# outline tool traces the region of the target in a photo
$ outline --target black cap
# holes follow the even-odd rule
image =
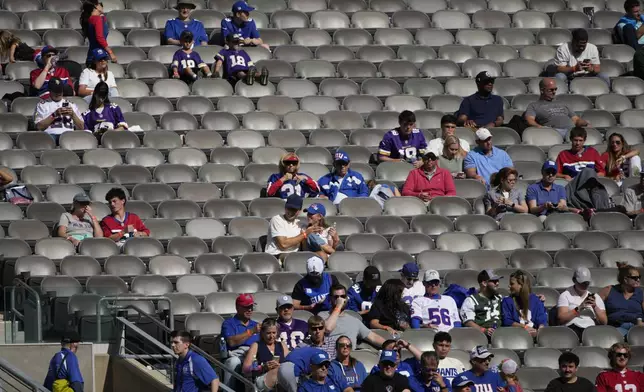
[[[366,286],[371,287],[375,287],[382,284],[380,276],[380,272],[377,267],[373,266],[369,266],[364,269],[363,274],[363,282]]]
[[[477,74],[475,79],[476,83],[476,84],[480,84],[489,82],[490,81],[494,82],[495,78],[488,72],[486,71],[482,71]]]
[[[193,41],[194,37],[193,33],[192,32],[188,30],[184,30],[180,35],[180,41],[182,42],[186,41],[189,42]]]
[[[48,83],[48,89],[50,93],[58,94],[62,94],[63,92],[64,87],[63,82],[60,78],[56,77],[51,77]]]
[[[428,152],[423,156],[423,160],[430,160],[434,161],[438,159],[438,157],[432,152]]]
[[[79,334],[75,331],[69,331],[64,333],[61,340],[61,344],[65,344],[76,343],[81,341],[81,338]]]

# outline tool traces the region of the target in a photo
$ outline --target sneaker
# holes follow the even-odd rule
[[[263,67],[261,73],[260,80],[260,84],[264,86],[265,86],[268,84],[269,78],[269,73],[267,68],[265,67]]]
[[[247,85],[253,85],[255,80],[255,68],[250,68],[246,76],[246,81],[245,81]]]

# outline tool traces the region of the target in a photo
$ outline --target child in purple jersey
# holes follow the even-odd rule
[[[85,126],[85,128],[91,132],[100,139],[103,133],[109,130],[121,131],[128,129],[128,125],[119,106],[115,103],[111,103],[109,99],[109,86],[104,82],[99,82],[95,88],[87,111],[82,114]]]
[[[247,85],[252,85],[256,77],[260,77],[260,84],[264,86],[268,84],[268,70],[264,67],[261,71],[257,71],[249,55],[242,49],[240,49],[240,38],[231,34],[226,37],[227,44],[215,57],[215,73],[219,73],[223,65],[223,70],[222,77],[227,79],[234,86],[238,80],[243,80]]]
[[[194,44],[194,36],[189,30],[185,30],[180,34],[181,49],[175,52],[171,66],[173,73],[173,78],[184,80],[186,83],[191,83],[198,79],[199,70],[207,77],[212,77],[212,72],[208,66],[201,58],[198,52],[193,51],[192,48]]]

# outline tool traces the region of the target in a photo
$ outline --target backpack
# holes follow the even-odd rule
[[[476,293],[476,289],[474,288],[467,289],[460,285],[452,283],[448,287],[443,293],[443,295],[453,298],[456,303],[458,309],[460,309],[464,301],[468,296]]]
[[[55,374],[56,379],[53,384],[52,388],[52,392],[75,392],[69,385],[69,381],[66,379],[59,379],[59,374],[61,369],[67,358],[68,354],[67,352],[63,358],[60,364],[56,370],[56,376]]]

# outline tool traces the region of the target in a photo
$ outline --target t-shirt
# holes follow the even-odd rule
[[[384,378],[379,372],[370,374],[365,380],[362,385],[362,390],[372,392],[401,392],[406,389],[410,388],[407,377],[395,372],[393,378]]]
[[[236,50],[223,48],[215,57],[216,61],[220,61],[223,62],[223,77],[228,79],[235,76],[238,72],[247,71],[249,68],[255,66],[249,55],[243,50]]]
[[[598,151],[592,147],[585,147],[580,153],[574,153],[569,150],[564,150],[559,153],[556,160],[557,167],[559,172],[570,176],[574,178],[578,174],[585,168],[592,168],[598,173],[605,173],[605,166]]]
[[[461,325],[457,306],[453,298],[443,295],[438,295],[432,298],[426,297],[421,297],[415,298],[412,302],[411,311],[412,319],[419,319],[423,325],[430,324],[436,325],[439,331],[447,332],[456,326]]]
[[[82,115],[75,104],[64,99],[56,102],[49,99],[45,100],[41,100],[36,106],[34,116],[34,123],[36,124],[55,113],[55,111],[62,107],[64,103],[68,103],[69,107],[75,112],[76,116],[82,119]],[[57,116],[45,131],[46,133],[55,135],[74,130],[75,126],[73,121],[72,116]]]
[[[469,152],[468,153],[464,160],[463,166],[464,170],[474,168],[476,169],[476,173],[484,179],[488,184],[492,174],[497,172],[506,167],[513,167],[514,165],[509,155],[505,151],[493,146],[490,155],[486,154],[482,149],[477,147]]]
[[[348,386],[345,381],[340,378],[336,378],[326,377],[323,385],[311,379],[308,379],[304,382],[300,384],[297,391],[300,392],[341,392],[345,390]]]
[[[452,380],[459,374],[464,372],[465,368],[463,364],[459,359],[448,357],[440,360],[437,370],[445,380],[446,385],[449,391],[451,392],[452,388]]]
[[[644,380],[644,374],[638,371],[634,371],[629,369],[620,372],[613,370],[602,371],[597,377],[595,383],[595,387],[597,388],[597,392],[642,392],[641,390]]]
[[[287,221],[283,215],[277,215],[270,219],[269,229],[267,237],[267,245],[265,251],[267,254],[278,255],[282,253],[290,253],[298,251],[300,247],[299,244],[283,250],[278,247],[274,237],[281,236],[289,238],[298,236],[302,232],[303,228],[297,219],[293,221]]]
[[[365,340],[372,331],[364,325],[361,320],[345,313],[342,313],[337,320],[335,329],[328,336],[335,342],[341,336],[348,336],[350,339],[355,350],[358,340]],[[319,316],[326,320],[330,315],[329,311],[319,312]],[[335,358],[334,354],[331,358]]]
[[[500,96],[491,94],[487,96],[482,96],[478,92],[466,97],[462,100],[458,111],[455,116],[466,115],[468,119],[474,121],[477,126],[487,126],[488,124],[495,123],[498,117],[504,118],[504,107],[503,100]]]
[[[173,391],[178,392],[199,392],[210,389],[209,387],[212,382],[218,378],[214,370],[207,360],[193,351],[189,351],[185,357],[176,361],[175,368],[175,378]]]
[[[294,287],[292,294],[292,299],[301,301],[301,305],[306,305],[317,304],[314,313],[326,310],[330,310],[330,303],[327,297],[332,286],[339,284],[337,279],[334,275],[327,273],[323,273],[320,285],[316,287],[305,277],[299,280]]]
[[[279,333],[280,331],[279,337],[280,341],[284,342],[291,351],[307,336],[308,332],[308,325],[305,321],[298,319],[293,318],[289,323],[287,323],[278,319]]]
[[[119,106],[115,103],[110,103],[110,105],[93,110],[87,110],[82,115],[86,129],[92,132],[96,132],[104,130],[112,130],[122,126],[127,129],[128,125]]]
[[[456,157],[449,159],[442,155],[440,155],[438,161],[439,167],[448,170],[452,175],[464,172],[463,171],[463,164],[464,160],[463,157]]]
[[[486,328],[491,328],[495,324],[500,327],[501,323],[501,308],[502,296],[498,294],[491,298],[489,298],[479,293],[477,293],[467,297],[462,304],[460,311],[461,318],[464,325],[469,321],[473,321],[480,326]]]
[[[166,39],[172,39],[179,40],[182,32],[185,30],[192,32],[194,37],[194,46],[198,46],[202,44],[202,42],[208,42],[208,36],[204,27],[203,23],[198,20],[194,19],[188,21],[184,21],[177,18],[167,20],[165,27],[164,34]]]
[[[557,303],[557,307],[566,307],[570,310],[580,306],[583,302],[590,294],[590,292],[586,292],[582,297],[577,293],[573,286],[571,286],[562,293],[560,295]],[[596,316],[595,311],[591,308],[580,309],[580,315],[565,324],[566,326],[575,325],[581,328],[584,328],[595,325],[595,321]],[[601,310],[605,310],[605,305],[599,294],[594,294],[596,306]]]
[[[572,43],[562,43],[557,49],[554,60],[556,66],[568,66],[573,67],[585,60],[590,60],[590,64],[596,65],[600,63],[599,55],[597,47],[591,43],[587,43],[585,49],[579,53],[572,47]]]
[[[444,147],[444,139],[440,137],[430,140],[427,148],[427,152],[433,152],[435,155],[440,157],[442,155]],[[465,139],[459,138],[460,146],[464,151],[469,152],[470,150],[470,145]]]
[[[608,164],[610,156],[608,152],[601,153],[601,159],[605,166],[606,171],[608,176],[616,176],[620,174],[620,169],[624,176],[629,177],[631,172],[631,159],[625,159],[621,165],[617,165],[614,163],[611,171],[609,172]],[[634,174],[637,175],[638,171],[636,170]]]
[[[550,381],[545,390],[545,392],[592,392],[596,391],[595,387],[592,382],[585,378],[581,377],[577,377],[577,380],[573,383],[569,383],[565,382],[562,378],[556,378]]]
[[[103,78],[103,74],[99,74],[94,70],[90,68],[85,68],[82,72],[79,79],[79,85],[86,85],[88,90],[94,90],[96,85],[100,82],[104,82],[111,88],[116,88],[117,86],[116,81],[114,75],[111,71],[107,71],[107,79]]]
[[[405,140],[400,136],[399,129],[393,129],[386,133],[380,143],[378,153],[381,155],[394,159],[403,159],[410,162],[414,162],[423,156],[427,147],[427,144],[424,136],[421,130],[414,128]]]
[[[249,330],[253,331],[258,323],[253,320],[248,320],[247,324],[245,324],[236,316],[226,319],[223,323],[221,329],[221,336],[225,339],[238,335]],[[227,346],[228,350],[233,350],[240,347],[245,346],[249,346],[254,343],[259,341],[259,334],[254,333],[240,344],[236,346]]]
[[[109,215],[104,217],[101,221],[101,229],[102,227],[104,237],[109,237],[117,233],[127,233],[128,226],[132,225],[136,231],[145,232],[149,237],[150,231],[136,214],[127,212],[125,213],[124,221],[120,221],[115,216]]]
[[[91,218],[87,214],[81,219],[78,218],[70,213],[63,213],[60,218],[58,225],[60,227],[67,227],[67,235],[72,237],[77,240],[81,241],[86,238],[90,238],[94,236],[94,232]]]
[[[404,302],[410,305],[415,298],[422,297],[424,296],[426,291],[424,286],[422,282],[416,281],[410,288],[404,287],[402,297]]]
[[[555,101],[538,100],[529,104],[526,109],[525,114],[526,117],[535,117],[535,121],[540,125],[566,131],[574,127],[574,125],[571,119],[577,115],[567,104]]]
[[[495,188],[490,190],[484,195],[483,199],[484,207],[486,212],[493,206],[495,207],[500,204],[496,202],[501,199],[500,198],[504,197],[507,199],[511,200],[512,203],[519,205],[525,199],[521,193],[518,189],[514,188],[509,191],[504,193],[500,188]],[[513,213],[511,205],[506,207],[504,212],[502,209],[497,211],[502,211],[495,215],[496,220],[500,220],[507,213]]]
[[[505,381],[501,378],[500,374],[491,370],[485,371],[482,376],[477,376],[473,371],[469,370],[462,373],[461,375],[469,380],[473,381],[475,385],[475,389],[472,389],[473,391],[490,392],[498,391],[498,387],[503,387],[506,385]],[[454,389],[454,386],[451,387]]]
[[[62,67],[55,67],[52,69],[50,69],[46,76],[43,84],[39,90],[38,88],[38,96],[42,99],[48,99],[50,96],[48,84],[50,79],[53,77],[59,78],[63,84],[68,84],[73,90],[73,83],[68,70]],[[30,74],[30,81],[32,87],[35,81],[45,69],[38,68],[31,71]]]
[[[199,69],[206,66],[206,62],[203,62],[198,52],[192,50],[188,53],[181,49],[175,52],[171,65],[173,69],[174,67],[178,68],[178,73],[181,74],[188,68],[192,70],[195,74],[198,73]]]
[[[410,323],[410,315],[398,310],[393,311],[388,304],[383,303],[380,299],[376,299],[369,311],[365,316],[365,322],[368,326],[371,320],[377,319],[381,325],[387,326],[399,330],[402,328],[400,326],[402,322]]]

